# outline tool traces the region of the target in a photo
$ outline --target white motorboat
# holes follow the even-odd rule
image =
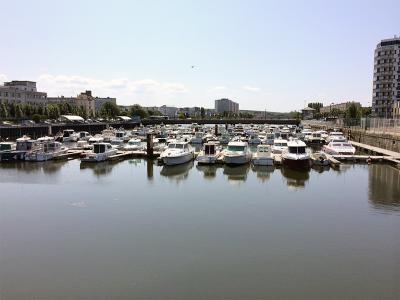
[[[274,160],[272,156],[271,150],[271,146],[269,145],[258,145],[257,148],[257,152],[254,154],[253,155],[252,161],[254,165],[271,166],[274,164]]]
[[[15,150],[8,151],[4,151],[1,155],[1,160],[24,160],[25,158],[25,154],[32,149],[33,143],[34,145],[35,140],[33,140],[29,137],[24,135],[23,137],[17,139],[16,141],[16,145]]]
[[[76,142],[78,139],[78,134],[72,129],[65,129],[64,131],[63,129],[62,140],[62,141],[67,143],[70,142]]]
[[[271,147],[274,143],[275,137],[274,133],[267,133],[266,135],[265,142],[267,145],[271,145]]]
[[[282,152],[282,161],[283,165],[291,168],[300,169],[305,169],[310,168],[310,156],[308,152],[307,154],[306,148],[306,144],[302,141],[298,139],[293,139],[287,142],[288,148]]]
[[[89,134],[91,133],[85,131],[82,131],[78,132],[78,140],[81,141],[87,141],[93,136]]]
[[[202,144],[203,142],[203,133],[201,132],[195,132],[195,135],[190,139],[190,143],[195,144]]]
[[[168,144],[168,148],[161,153],[160,157],[165,165],[176,165],[185,163],[190,161],[193,160],[194,156],[194,151],[187,141],[174,141],[176,142],[171,142]]]
[[[76,148],[82,150],[91,150],[93,149],[93,145],[88,143],[88,141],[86,140],[79,140],[77,143]]]
[[[220,143],[221,144],[225,145],[229,143],[231,139],[232,138],[228,135],[230,134],[225,133],[221,135],[218,139]]]
[[[144,147],[142,143],[141,139],[135,138],[133,138],[128,141],[128,142],[123,148],[124,151],[137,151],[144,150]]]
[[[287,150],[288,145],[288,141],[287,140],[279,139],[275,139],[273,144],[272,147],[272,152],[275,154],[279,154],[283,153],[283,151]]]
[[[248,140],[248,144],[254,145],[258,145],[262,143],[262,142],[258,135],[256,134],[251,134]]]
[[[104,140],[103,136],[99,134],[97,134],[94,136],[89,138],[88,142],[91,144],[98,143],[102,143]]]
[[[223,151],[224,157],[224,161],[226,164],[237,165],[244,164],[248,163],[251,159],[252,155],[247,143],[246,142],[238,141],[233,141],[228,143],[228,147]]]
[[[318,131],[311,133],[311,136],[309,136],[305,138],[305,142],[309,144],[325,144],[326,140],[325,141],[326,136],[322,133]]]
[[[114,149],[110,143],[100,142],[102,143],[94,143],[93,146],[93,150],[90,152],[86,154],[87,155],[80,160],[83,162],[101,162],[106,160],[111,156],[116,154],[118,150]]]
[[[34,142],[31,149],[25,155],[25,160],[30,161],[46,161],[54,159],[54,158],[67,153],[69,149],[61,143],[54,140],[54,138],[48,137],[43,137]]]
[[[221,155],[220,150],[218,146],[219,145],[214,142],[208,142],[203,145],[203,148],[198,155],[196,159],[197,160],[199,164],[215,164],[217,160],[217,158]]]
[[[328,143],[329,143],[334,140],[340,139],[341,140],[346,140],[346,138],[345,138],[343,133],[341,132],[333,131],[335,132],[330,132],[330,133],[326,140],[327,142]]]
[[[333,140],[328,144],[324,146],[323,145],[322,151],[328,154],[333,155],[354,155],[356,151],[355,147],[345,140]]]
[[[4,157],[8,157],[11,153],[12,152],[16,150],[16,143],[10,142],[1,142],[0,145],[0,161],[4,160],[3,159],[3,154],[4,156]]]

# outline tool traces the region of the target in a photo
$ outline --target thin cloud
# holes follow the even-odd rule
[[[183,83],[169,82],[161,82],[153,79],[131,80],[127,78],[116,78],[107,80],[81,76],[75,75],[62,75],[42,74],[37,79],[38,90],[47,92],[49,97],[60,96],[74,96],[85,90],[92,90],[94,96],[105,97],[116,97],[119,104],[129,104],[138,103],[147,104],[150,100],[154,103],[158,103],[188,92],[187,88]]]
[[[247,91],[254,92],[259,92],[261,89],[262,88],[250,86],[248,85],[246,85],[242,87],[242,89]]]

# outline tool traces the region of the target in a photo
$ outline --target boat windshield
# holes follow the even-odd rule
[[[286,147],[287,145],[287,143],[278,142],[273,145],[277,146]]]
[[[246,147],[242,146],[236,146],[230,145],[229,147],[228,145],[228,150],[231,151],[244,151],[244,148]]]
[[[103,144],[95,144],[93,150],[94,153],[104,153],[105,151],[105,145]]]
[[[136,141],[129,141],[129,145],[138,145],[138,147],[141,143],[142,142]]]
[[[305,147],[289,147],[289,153],[296,154],[302,154],[306,153]]]
[[[0,151],[11,150],[11,144],[0,144]]]
[[[348,143],[343,143],[342,145],[345,147],[352,147],[352,145]]]
[[[178,149],[182,149],[184,148],[184,144],[170,144],[169,143],[168,148],[172,149],[174,148]]]

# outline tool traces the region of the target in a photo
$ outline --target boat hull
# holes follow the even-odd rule
[[[198,164],[215,164],[217,159],[217,156],[198,156],[196,160],[197,160]]]
[[[253,164],[259,166],[270,166],[274,165],[274,161],[272,157],[270,158],[257,158],[253,159]]]
[[[226,156],[225,154],[224,159],[225,164],[230,165],[241,165],[249,163],[250,159],[250,156],[243,154],[244,155]]]
[[[309,169],[310,167],[310,160],[309,158],[305,159],[293,159],[282,157],[282,161],[283,165],[289,168],[296,169]]]
[[[165,165],[177,165],[186,163],[192,160],[193,158],[193,153],[189,152],[191,153],[185,153],[184,155],[176,156],[166,156],[162,157],[162,160]]]

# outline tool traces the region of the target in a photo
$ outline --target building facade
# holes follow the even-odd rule
[[[377,46],[375,50],[374,63],[373,91],[372,104],[372,113],[374,117],[392,118],[394,111],[400,100],[400,38],[396,37],[395,38],[382,40]]]
[[[32,105],[41,104],[46,104],[47,100],[47,93],[43,92],[38,92],[36,86],[36,82],[30,81],[11,81],[9,82],[5,82],[3,86],[0,86],[0,102],[4,102],[20,104],[34,104]]]
[[[81,93],[75,97],[66,97],[62,96],[58,97],[48,97],[47,99],[47,103],[55,103],[53,104],[67,103],[71,105],[76,107],[83,108],[85,111],[87,116],[94,116],[96,112],[95,107],[95,99],[92,95],[91,91],[86,91]]]
[[[179,109],[177,107],[173,107],[164,105],[156,109],[165,116],[168,116],[170,118],[175,118]]]
[[[237,113],[239,112],[239,104],[231,100],[224,98],[223,99],[215,100],[215,112],[218,113],[228,112]]]
[[[361,108],[361,104],[358,102],[350,101],[346,101],[348,102],[345,102],[334,104],[333,103],[327,106],[324,106],[320,108],[320,113],[323,114],[328,114],[333,110],[339,111],[342,112],[346,112],[349,107],[351,104],[355,104],[358,108]]]

